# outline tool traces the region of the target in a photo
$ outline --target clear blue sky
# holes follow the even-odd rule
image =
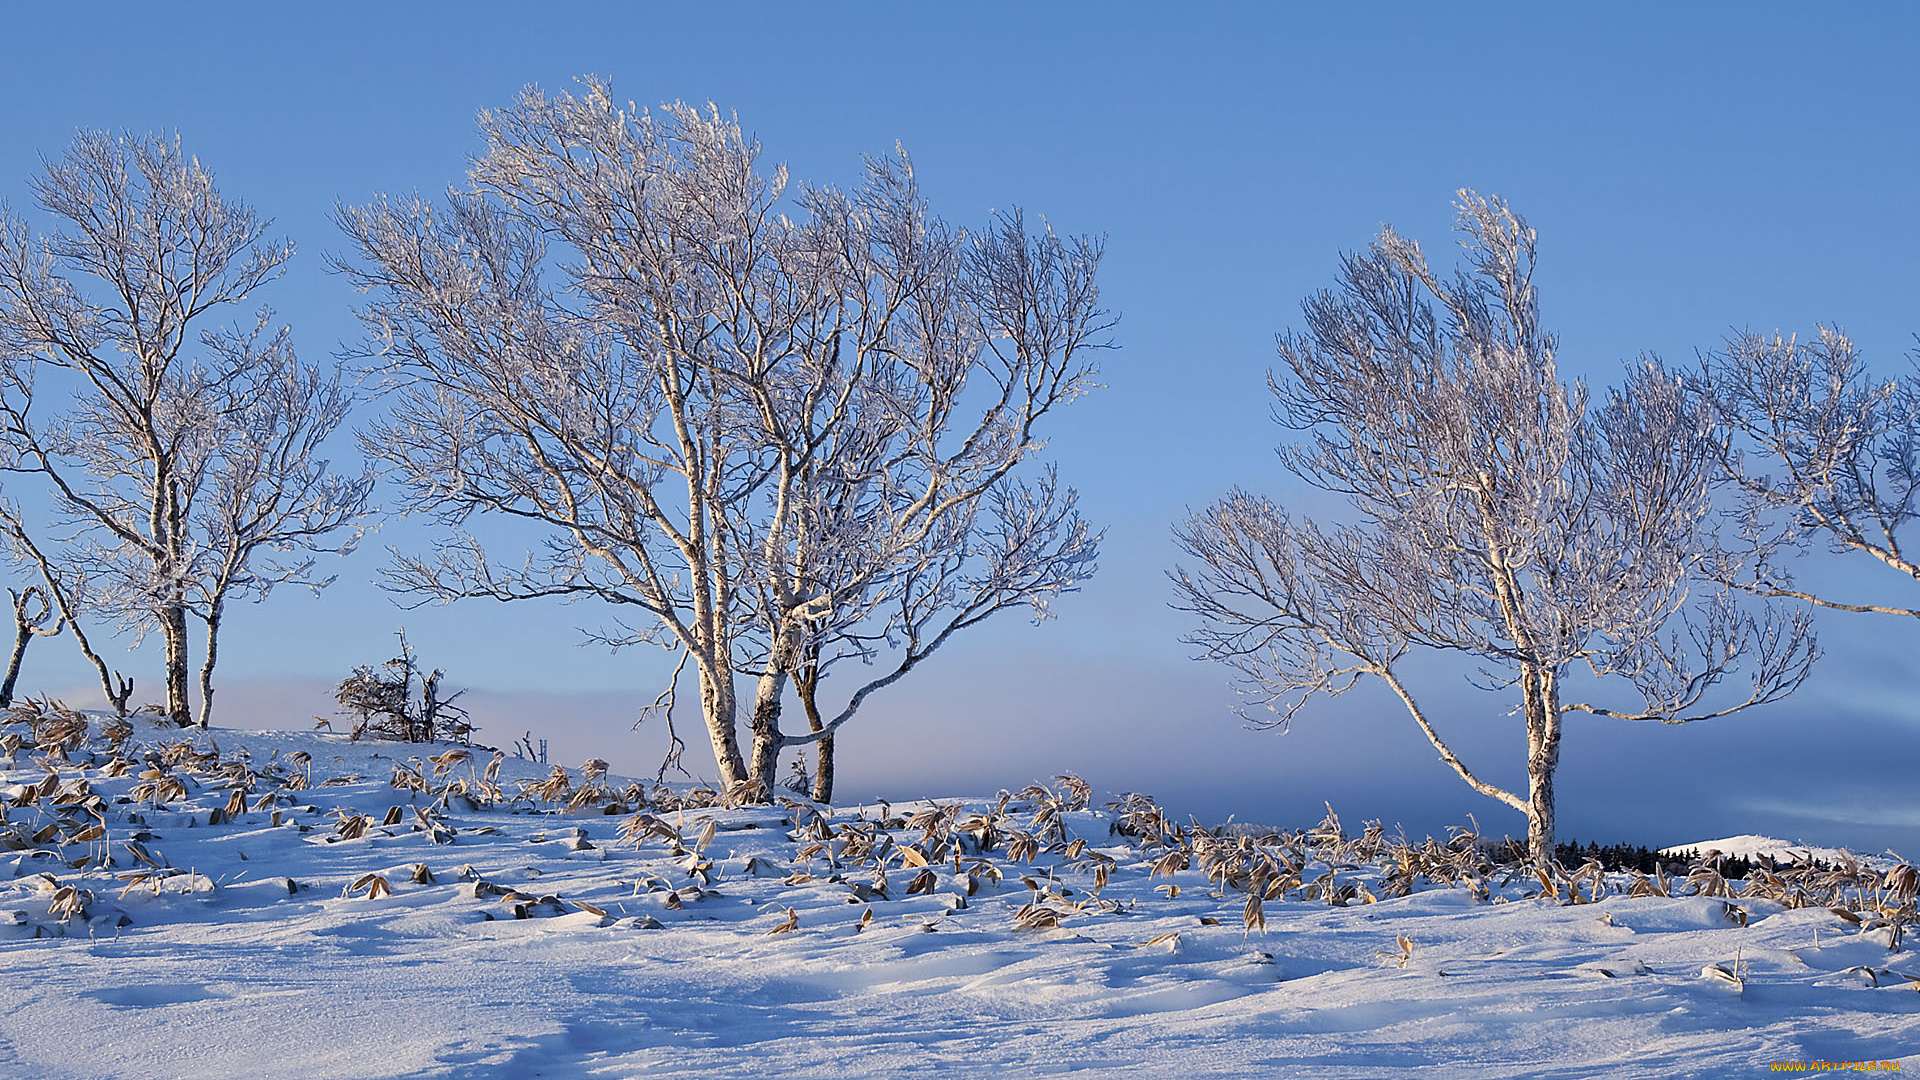
[[[1109,239],[1103,296],[1123,317],[1101,390],[1055,430],[1052,454],[1108,537],[1100,577],[1037,630],[1012,617],[955,645],[847,729],[845,793],[919,794],[948,785],[990,790],[1075,767],[1102,789],[1150,789],[1185,811],[1299,823],[1330,798],[1349,820],[1380,816],[1426,831],[1475,813],[1494,832],[1525,824],[1459,785],[1388,699],[1359,695],[1309,710],[1287,737],[1247,731],[1230,713],[1224,673],[1188,661],[1161,572],[1176,559],[1168,525],[1236,484],[1303,499],[1274,466],[1262,376],[1300,301],[1386,221],[1444,252],[1451,192],[1464,185],[1506,196],[1542,233],[1542,299],[1568,371],[1605,384],[1641,350],[1682,361],[1735,327],[1800,329],[1837,321],[1890,373],[1904,365],[1920,322],[1916,299],[1916,10],[1905,4],[1318,5],[1042,5],[234,4],[9,5],[0,15],[0,197],[26,210],[25,179],[81,126],[177,130],[230,193],[252,202],[302,247],[291,273],[266,293],[312,358],[357,335],[350,291],[320,261],[342,244],[327,220],[334,203],[458,183],[479,109],[594,72],[639,103],[710,100],[736,112],[798,179],[850,182],[861,154],[905,143],[938,211],[963,223],[1012,204]],[[1920,793],[1888,763],[1920,750],[1912,661],[1920,625],[1822,617],[1828,659],[1811,686],[1766,714],[1661,731],[1575,722],[1560,783],[1563,833],[1653,842],[1746,830],[1920,849]],[[319,601],[290,593],[233,615],[223,658],[223,723],[299,720],[325,706],[319,692],[356,663],[384,660],[403,620],[428,661],[475,688],[493,738],[548,730],[571,761],[592,751],[645,770],[657,744],[625,728],[666,674],[653,656],[579,648],[576,627],[599,624],[591,609],[471,605],[402,613],[368,583],[384,558],[378,541],[340,567],[341,581]],[[1521,753],[1506,706],[1446,681],[1444,722],[1473,764],[1518,783]],[[88,682],[66,643],[36,646],[24,685],[55,690]],[[1862,593],[1885,593],[1901,584],[1840,563],[1830,572]],[[378,540],[417,546],[419,531],[394,525]],[[157,657],[134,666],[155,687]]]

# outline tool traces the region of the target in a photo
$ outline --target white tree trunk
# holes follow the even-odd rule
[[[1557,684],[1552,674],[1535,670],[1522,674],[1523,699],[1528,735],[1528,858],[1536,866],[1544,866],[1553,859],[1555,844],[1555,773],[1559,756],[1560,722]]]
[[[752,754],[750,778],[766,785],[766,790],[770,792],[777,781],[778,756],[785,743],[780,728],[784,694],[799,651],[792,631],[784,631],[776,636],[757,686],[752,717]]]
[[[702,712],[714,750],[722,787],[729,787],[747,778],[747,768],[741,754],[735,728],[736,703],[731,674],[723,664],[717,665],[707,658],[697,656]]]

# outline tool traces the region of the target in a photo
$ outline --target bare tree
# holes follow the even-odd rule
[[[9,503],[0,502],[0,535],[4,535],[16,565],[31,565],[39,576],[43,593],[55,609],[60,621],[72,634],[83,656],[95,670],[100,681],[104,699],[117,716],[127,716],[134,680],[112,670],[94,648],[80,618],[80,598],[86,594],[85,580],[70,580],[66,572],[47,552],[34,541],[17,509]]]
[[[771,783],[785,736],[777,727],[783,686],[801,662],[802,628],[826,616],[833,602],[795,568],[804,504],[831,475],[842,491],[885,489],[891,552],[992,488],[1037,446],[1036,423],[1089,386],[1088,345],[1105,323],[1092,302],[1098,245],[1029,232],[1016,214],[975,239],[930,216],[904,158],[871,161],[859,190],[808,189],[789,199],[784,169],[761,170],[757,147],[732,118],[675,104],[654,113],[619,107],[603,84],[589,82],[580,96],[526,93],[515,108],[481,115],[488,150],[473,166],[474,193],[451,195],[446,209],[386,201],[340,214],[365,261],[342,268],[376,297],[364,313],[396,386],[391,420],[368,435],[367,451],[386,460],[420,503],[456,527],[475,512],[520,519],[548,532],[541,555],[499,567],[476,538],[461,533],[427,557],[399,558],[391,583],[431,599],[592,597],[645,616],[602,637],[615,646],[649,642],[680,651],[696,670],[703,713],[723,784]],[[751,757],[740,746],[734,676],[758,672]],[[868,443],[847,434],[863,421],[898,436]]]
[[[57,636],[67,623],[63,606],[55,619],[55,608],[47,587],[29,585],[22,589],[8,589],[13,608],[15,638],[3,681],[0,681],[0,710],[10,706],[26,651],[33,638],[39,636]],[[0,534],[9,534],[14,528],[19,516],[10,502],[0,499]],[[0,440],[0,472],[18,460],[9,443]],[[15,543],[12,553],[16,565],[26,563],[25,552]],[[52,626],[47,626],[48,618],[54,618]]]
[[[3,681],[0,681],[0,709],[11,705],[18,677],[27,647],[35,636],[58,636],[65,624],[65,617],[57,618],[49,628],[46,621],[54,615],[54,609],[44,589],[38,586],[29,586],[22,590],[9,589],[14,615],[15,637]]]
[[[890,518],[857,500],[846,500],[841,521],[827,520],[799,530],[809,541],[818,534],[830,542],[797,544],[792,574],[800,594],[829,598],[823,615],[798,628],[800,649],[792,680],[810,729],[806,736],[780,734],[780,747],[817,740],[812,796],[822,802],[832,801],[835,775],[833,734],[856,714],[871,694],[903,678],[958,632],[1006,610],[1027,607],[1036,623],[1051,618],[1050,599],[1076,590],[1095,572],[1099,538],[1076,512],[1077,494],[1060,484],[1050,468],[1031,484],[1009,478],[895,543],[848,543]],[[820,689],[831,669],[850,659],[880,670],[858,681],[829,718],[820,707]]]
[[[327,372],[298,362],[285,327],[270,333],[264,315],[248,335],[211,336],[206,344],[224,356],[235,376],[220,387],[216,411],[225,417],[196,513],[200,542],[190,578],[194,612],[205,625],[205,652],[200,672],[200,725],[205,728],[211,717],[219,636],[228,602],[236,597],[263,600],[278,585],[301,585],[318,592],[334,579],[314,576],[316,554],[348,555],[361,538],[375,479],[370,469],[353,476],[334,472],[322,446],[344,421],[354,400],[337,369]]]
[[[335,398],[305,414],[289,404],[283,391],[296,368],[283,334],[234,334],[212,325],[218,309],[243,303],[293,254],[290,243],[265,240],[266,220],[217,192],[210,173],[171,139],[86,132],[31,185],[36,201],[57,223],[38,238],[21,218],[0,213],[0,354],[6,365],[0,412],[15,471],[43,478],[61,520],[47,529],[69,538],[51,555],[70,586],[86,583],[81,605],[139,633],[158,628],[165,646],[168,717],[180,727],[191,724],[188,622],[197,601],[217,634],[219,601],[235,586],[261,591],[280,571],[245,571],[252,554],[265,547],[312,546],[317,534],[284,523],[302,518],[312,464],[303,454],[338,421]],[[49,419],[35,412],[42,374],[73,395],[73,408]],[[349,499],[365,490],[350,483],[330,490]],[[244,495],[234,488],[244,476],[257,485]],[[328,510],[318,520],[340,526],[341,516]],[[287,423],[310,425],[290,434]]]
[[[1553,337],[1540,328],[1533,274],[1536,234],[1502,202],[1462,191],[1458,219],[1470,266],[1451,279],[1437,276],[1416,244],[1386,229],[1368,251],[1344,258],[1339,286],[1304,302],[1305,330],[1279,339],[1283,370],[1269,378],[1281,424],[1304,437],[1280,452],[1285,467],[1310,485],[1346,498],[1360,524],[1325,527],[1240,491],[1177,528],[1177,540],[1200,564],[1173,572],[1180,608],[1199,615],[1203,625],[1188,640],[1239,671],[1245,690],[1284,726],[1315,694],[1338,695],[1373,676],[1394,692],[1443,761],[1473,789],[1527,815],[1530,858],[1552,858],[1555,778],[1565,717],[1572,712],[1674,724],[1723,715],[1783,697],[1803,681],[1816,655],[1806,614],[1744,613],[1721,587],[1693,597],[1713,548],[1705,532],[1719,435],[1674,380],[1649,361],[1630,367],[1626,384],[1592,409],[1583,386],[1558,379]],[[1484,780],[1454,753],[1406,679],[1410,658],[1423,652],[1457,656],[1478,664],[1477,685],[1517,696],[1529,784],[1524,796]],[[1744,656],[1753,662],[1746,694],[1716,705],[1707,697]],[[1629,704],[1602,704],[1588,695],[1624,693]]]
[[[1920,581],[1920,562],[1903,546],[1902,535],[1920,514],[1920,376],[1874,380],[1854,344],[1838,330],[1822,327],[1811,340],[1740,332],[1702,362],[1701,399],[1735,433],[1721,458],[1725,476],[1740,493],[1739,528],[1727,539],[1728,557],[1720,573],[1725,580],[1762,596],[1794,599],[1837,610],[1920,617],[1915,602],[1875,603],[1843,600],[1800,588],[1783,560],[1823,540],[1834,553],[1863,555],[1911,581]]]
[[[905,322],[912,340],[926,343],[926,361],[902,363],[885,344],[851,372],[832,409],[790,410],[773,483],[775,519],[739,557],[752,573],[756,636],[765,633],[753,711],[753,776],[772,780],[781,750],[815,741],[821,746],[815,790],[830,795],[833,775],[830,740],[872,693],[899,680],[958,632],[1010,607],[1028,606],[1044,618],[1049,597],[1073,590],[1093,572],[1098,541],[1075,511],[1076,495],[1049,470],[1032,486],[1012,472],[1038,445],[1034,427],[1046,413],[1079,395],[1092,372],[1084,357],[1104,345],[1111,321],[1096,303],[1097,245],[1065,242],[1048,230],[1031,236],[1018,212],[1002,216],[982,235],[934,246],[933,287],[918,301],[940,305]],[[872,226],[891,221],[897,235],[880,237],[889,250],[907,250],[947,231],[929,224],[904,159],[897,168],[872,163],[869,190],[835,215]],[[897,654],[888,669],[856,688],[831,720],[822,717],[817,697],[826,668],[852,654],[872,664],[878,643]],[[783,732],[780,721],[787,682],[794,682],[810,725],[805,734]],[[988,404],[961,429],[955,407],[971,380],[989,380]],[[834,207],[831,194],[815,194],[816,205]]]

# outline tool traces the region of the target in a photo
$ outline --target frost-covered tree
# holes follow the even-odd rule
[[[1920,582],[1920,562],[1902,541],[1920,511],[1920,378],[1913,374],[1883,381],[1872,377],[1853,342],[1837,330],[1823,327],[1810,339],[1745,332],[1732,336],[1721,350],[1704,358],[1698,387],[1703,401],[1734,434],[1722,456],[1723,473],[1741,496],[1739,528],[1726,538],[1729,557],[1720,576],[1761,596],[1788,598],[1843,611],[1920,617],[1920,603],[1912,599],[1882,604],[1818,593],[1799,586],[1783,559],[1823,541],[1833,552],[1871,559],[1906,580]]]
[[[343,416],[346,400],[337,382],[306,370],[295,360],[284,333],[264,334],[268,313],[247,333],[221,327],[216,319],[279,274],[293,247],[264,237],[268,222],[218,191],[209,172],[170,138],[83,132],[31,187],[53,227],[37,236],[19,216],[0,212],[0,359],[6,364],[0,414],[15,471],[42,479],[58,519],[40,530],[39,548],[70,587],[85,587],[80,606],[141,634],[157,628],[165,645],[167,716],[180,727],[191,724],[188,619],[196,613],[207,621],[209,650],[202,686],[208,685],[224,599],[237,591],[261,594],[274,582],[307,581],[306,563],[255,559],[262,550],[338,551],[342,545],[326,539],[364,510],[367,480],[333,481],[313,452]]]
[[[455,527],[477,512],[522,521],[546,533],[542,553],[502,567],[473,535],[462,532],[425,557],[399,558],[392,583],[430,598],[593,597],[643,615],[602,636],[613,645],[653,643],[681,652],[698,677],[701,708],[723,784],[773,783],[780,749],[822,734],[788,735],[777,726],[785,685],[802,665],[809,629],[870,600],[917,563],[913,552],[1003,485],[1038,445],[1037,424],[1089,387],[1089,354],[1108,324],[1094,300],[1098,245],[1031,230],[1013,213],[976,238],[931,217],[904,157],[871,161],[859,189],[789,191],[785,170],[761,168],[758,147],[731,117],[674,104],[653,112],[620,107],[603,84],[589,81],[580,95],[527,92],[513,109],[481,114],[487,150],[472,166],[473,189],[439,207],[387,200],[340,214],[363,259],[343,267],[373,298],[364,314],[395,387],[391,417],[365,440],[423,505]],[[757,676],[749,750],[738,735],[737,673]],[[823,506],[850,499],[877,514],[833,517]]]
[[[1279,338],[1280,369],[1269,377],[1280,423],[1301,436],[1279,453],[1290,473],[1351,505],[1355,523],[1326,526],[1294,515],[1266,499],[1239,491],[1176,528],[1177,539],[1198,565],[1173,572],[1180,607],[1203,620],[1189,641],[1239,671],[1245,691],[1283,727],[1308,700],[1377,679],[1397,696],[1442,760],[1473,789],[1527,815],[1530,858],[1543,863],[1553,852],[1554,782],[1565,718],[1572,713],[1678,724],[1778,700],[1802,682],[1816,654],[1806,615],[1748,614],[1700,577],[1713,552],[1706,530],[1720,435],[1674,380],[1650,362],[1631,367],[1625,384],[1597,406],[1555,372],[1555,339],[1540,326],[1534,283],[1535,233],[1500,200],[1461,192],[1458,223],[1469,266],[1451,278],[1436,274],[1417,245],[1387,229],[1367,251],[1344,258],[1338,285],[1304,302],[1305,329]],[[1475,663],[1478,686],[1512,696],[1527,753],[1524,795],[1487,782],[1450,749],[1409,670],[1422,653]],[[1744,693],[1716,702],[1709,695],[1745,659],[1753,663]]]
[[[24,589],[8,589],[12,603],[15,637],[3,679],[0,679],[0,709],[11,705],[21,666],[28,646],[34,637],[59,635],[65,623],[64,617],[56,618],[51,626],[47,625],[48,618],[54,618],[54,608],[44,589],[38,586],[29,586]]]
[[[1052,597],[1073,591],[1094,572],[1098,538],[1076,512],[1077,497],[1049,467],[1030,483],[1011,471],[1034,447],[1034,421],[1080,388],[1047,386],[1046,380],[1083,379],[1089,371],[1044,373],[1044,364],[1069,361],[1101,345],[1110,322],[1098,308],[1092,278],[1099,251],[1089,243],[1065,244],[1048,232],[1031,237],[1017,212],[974,239],[927,221],[905,162],[869,168],[869,203],[875,190],[903,210],[862,215],[859,204],[831,211],[848,221],[888,221],[923,238],[886,240],[894,248],[917,242],[951,312],[940,336],[908,326],[947,367],[875,356],[848,373],[844,407],[795,417],[803,438],[782,441],[790,458],[774,488],[788,518],[757,534],[770,561],[753,576],[754,640],[763,641],[753,712],[754,775],[769,778],[782,748],[816,742],[815,798],[831,800],[834,734],[854,717],[872,694],[902,679],[957,633],[1007,609],[1025,607],[1044,620]],[[879,669],[854,683],[827,716],[819,694],[830,670],[848,658]],[[953,402],[965,393],[968,379],[991,379],[991,396],[970,430],[957,430]],[[808,721],[807,733],[786,732],[779,723],[787,683],[792,683]],[[1038,389],[1017,380],[1040,376]]]
[[[73,637],[83,656],[95,670],[100,681],[104,700],[117,716],[127,715],[134,683],[132,678],[114,671],[94,648],[81,616],[81,599],[86,593],[84,580],[70,580],[67,569],[56,563],[50,552],[36,543],[17,507],[6,501],[0,501],[0,537],[4,537],[16,566],[32,568],[42,583],[38,586],[63,625]]]
[[[818,801],[831,802],[835,776],[834,733],[855,715],[871,694],[903,678],[958,632],[1008,609],[1026,608],[1037,622],[1051,617],[1049,600],[1074,590],[1095,571],[1099,537],[1077,513],[1075,492],[1061,485],[1050,468],[1035,481],[1003,480],[978,498],[904,530],[897,518],[858,499],[834,500],[824,520],[811,512],[799,530],[789,571],[795,595],[823,599],[820,616],[796,623],[797,661],[790,661],[793,684],[810,729],[806,736],[783,737],[782,746],[817,739],[811,794]],[[832,669],[850,659],[872,669],[829,712],[821,708],[821,686]],[[849,545],[847,539],[891,524],[891,536]],[[822,535],[837,542],[816,544]]]
[[[219,636],[230,600],[263,600],[278,585],[297,585],[318,591],[334,579],[315,576],[315,555],[348,555],[362,536],[374,485],[371,470],[352,475],[336,472],[323,454],[325,441],[345,422],[354,400],[337,367],[327,371],[298,361],[285,327],[271,331],[264,315],[248,335],[209,336],[206,345],[224,357],[234,374],[220,385],[215,406],[223,418],[195,513],[196,557],[189,576],[192,610],[202,621],[205,633],[200,679],[200,724],[206,726],[212,711]]]

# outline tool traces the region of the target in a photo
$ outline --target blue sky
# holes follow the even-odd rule
[[[1425,832],[1473,814],[1496,833],[1525,823],[1458,784],[1387,698],[1360,694],[1309,709],[1286,737],[1246,730],[1231,714],[1224,673],[1189,661],[1162,572],[1176,560],[1169,524],[1238,483],[1290,501],[1307,499],[1275,466],[1262,377],[1301,300],[1386,221],[1443,253],[1454,189],[1503,194],[1540,230],[1542,302],[1567,371],[1605,385],[1642,350],[1681,362],[1736,327],[1797,330],[1838,322],[1886,373],[1902,369],[1919,325],[1912,254],[1920,247],[1911,48],[1920,19],[1908,5],[1279,5],[823,5],[566,4],[269,4],[10,5],[0,86],[0,197],[26,210],[25,179],[80,126],[177,131],[233,194],[271,215],[302,251],[287,276],[265,293],[313,358],[357,337],[350,290],[321,263],[343,244],[327,218],[334,204],[459,183],[477,110],[593,72],[639,103],[710,100],[737,112],[774,160],[809,182],[851,182],[862,154],[906,145],[937,211],[964,224],[1016,203],[1069,231],[1107,234],[1104,298],[1123,318],[1098,391],[1055,428],[1049,453],[1107,535],[1100,576],[1038,629],[1011,616],[974,632],[868,708],[843,741],[847,795],[1012,786],[1071,767],[1105,790],[1149,789],[1184,811],[1299,823],[1330,799],[1348,820],[1382,816]],[[1912,657],[1920,626],[1862,616],[1821,617],[1826,662],[1800,695],[1765,712],[1676,730],[1574,722],[1561,775],[1562,833],[1658,843],[1751,830],[1867,846],[1920,847],[1920,795],[1889,763],[1920,748]],[[491,738],[548,733],[568,760],[595,753],[647,770],[658,742],[626,727],[667,673],[655,656],[579,647],[578,627],[600,624],[591,608],[469,604],[403,613],[371,584],[387,543],[418,546],[422,532],[396,523],[348,563],[321,600],[290,593],[232,615],[223,651],[223,722],[296,722],[326,708],[324,689],[354,664],[384,659],[402,622],[428,662],[473,687]],[[1506,706],[1443,676],[1434,691],[1469,763],[1518,784],[1521,752]],[[30,654],[25,688],[79,691],[87,674],[60,642]],[[1864,595],[1895,595],[1912,584],[1840,562],[1818,571]],[[157,656],[133,667],[157,687]]]

